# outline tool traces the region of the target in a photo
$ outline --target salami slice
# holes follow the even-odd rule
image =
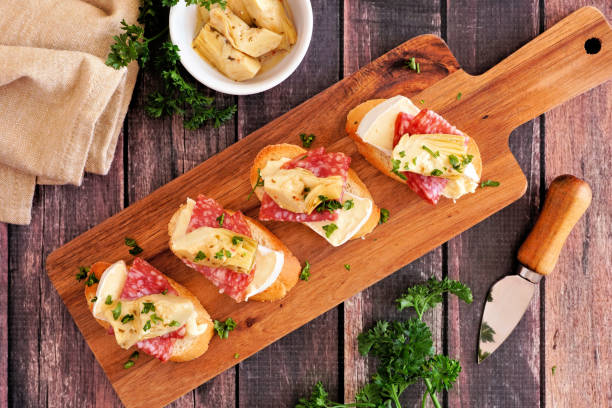
[[[152,356],[157,358],[163,362],[167,361],[171,357],[173,344],[178,339],[185,337],[186,332],[186,328],[184,325],[177,330],[155,338],[143,340],[135,344],[139,349]]]
[[[442,116],[431,110],[426,109],[422,109],[414,118],[411,122],[407,133],[414,134],[430,134],[439,133],[444,134],[465,135],[455,127],[445,120]]]
[[[163,293],[166,289],[168,293],[178,295],[176,291],[170,284],[164,275],[143,259],[136,257],[128,271],[126,281],[120,299],[133,300],[147,295]]]
[[[414,118],[414,116],[404,112],[400,112],[397,116],[395,123],[395,130],[393,142],[393,146],[396,146],[399,142],[402,136],[409,133],[409,129],[411,122]]]
[[[402,172],[406,177],[405,181],[409,188],[422,198],[433,205],[437,204],[442,192],[446,186],[448,181],[447,179],[431,176],[425,176],[417,173],[409,172]]]
[[[281,167],[284,169],[302,168],[311,172],[316,176],[322,178],[333,176],[341,176],[345,183],[348,176],[348,170],[350,166],[351,158],[340,152],[326,152],[323,147],[308,151],[306,154],[295,157]],[[261,204],[259,216],[259,220],[270,221],[282,221],[299,222],[322,221],[332,221],[338,218],[337,212],[332,212],[328,211],[318,212],[314,211],[310,214],[302,213],[295,213],[281,208],[268,194],[264,193]]]
[[[176,291],[161,273],[151,265],[142,259],[137,257],[129,268],[125,284],[120,299],[131,300],[147,295],[158,294],[164,292],[170,294],[179,295]],[[185,336],[185,326],[163,336],[140,341],[136,345],[139,349],[163,361],[167,361],[171,357],[173,344],[177,339]]]
[[[246,220],[241,212],[236,212],[230,215],[213,199],[200,195],[196,200],[194,208],[187,231],[188,232],[201,227],[223,228],[251,237],[251,232]],[[185,264],[199,272],[219,288],[219,291],[226,294],[239,302],[244,300],[246,293],[246,289],[253,279],[255,271],[255,269],[248,274],[236,272],[228,268],[216,267],[210,267],[196,264],[187,260],[182,260]],[[222,225],[219,224],[222,219]]]
[[[346,181],[351,160],[352,159],[341,152],[330,152],[326,153],[324,148],[320,147],[309,151],[306,154],[296,157],[282,166],[283,169],[290,169],[298,167],[305,169],[311,172],[316,176],[322,178],[333,176],[342,176],[343,180]]]
[[[320,212],[314,211],[310,214],[302,213],[296,213],[283,209],[266,193],[263,194],[259,215],[259,219],[265,221],[281,221],[298,222],[321,221],[332,221],[337,219],[338,215],[336,211],[333,212],[327,211]]]

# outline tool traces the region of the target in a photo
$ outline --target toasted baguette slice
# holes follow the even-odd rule
[[[346,130],[349,136],[356,143],[358,151],[366,158],[366,160],[385,175],[404,184],[406,183],[399,176],[392,172],[391,157],[384,152],[372,145],[363,141],[360,136],[356,133],[361,121],[366,114],[377,105],[385,101],[385,99],[373,99],[362,103],[351,110],[347,115]],[[478,148],[473,138],[469,138],[467,153],[473,156],[472,163],[479,177],[481,177],[482,169],[482,159]]]
[[[283,267],[279,275],[272,285],[265,290],[248,298],[256,301],[269,302],[278,300],[284,297],[297,283],[301,269],[300,262],[282,242],[271,232],[260,223],[255,220],[243,215],[251,231],[252,237],[254,239],[264,246],[270,249],[283,252],[284,256],[284,260]],[[168,226],[168,233],[171,239],[180,211],[187,205],[183,204],[173,215]],[[223,209],[231,215],[234,214],[233,210]],[[173,250],[171,244],[169,249]],[[256,267],[255,273],[258,272]],[[178,254],[174,254],[180,258]]]
[[[263,169],[269,160],[278,160],[282,158],[293,158],[305,154],[306,150],[296,145],[290,144],[268,145],[258,153],[250,170],[250,183],[261,202],[264,192],[264,187],[256,187],[258,179],[258,170]],[[371,232],[378,224],[380,217],[380,210],[376,205],[371,195],[366,186],[352,169],[349,169],[345,190],[360,197],[369,198],[372,202],[372,211],[370,216],[360,229],[350,240],[360,238]]]
[[[197,324],[208,324],[205,332],[197,336],[187,335],[183,338],[176,340],[172,348],[172,355],[169,360],[176,362],[185,362],[197,358],[206,352],[210,341],[214,334],[214,325],[212,319],[196,297],[186,288],[167,276],[165,276],[172,287],[178,292],[179,296],[189,299],[194,305],[197,315],[196,320]],[[91,301],[96,295],[98,285],[97,283],[91,286],[85,286],[85,297],[91,313],[94,305]],[[112,264],[105,262],[96,262],[91,266],[91,270],[99,281],[104,271]],[[110,326],[108,322],[96,318],[97,322],[108,331]]]

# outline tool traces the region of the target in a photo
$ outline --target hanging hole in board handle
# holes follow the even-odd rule
[[[585,49],[587,54],[597,54],[601,49],[601,40],[597,38],[589,38],[589,39],[585,41],[584,47]]]

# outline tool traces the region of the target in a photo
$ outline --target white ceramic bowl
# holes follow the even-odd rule
[[[286,79],[298,67],[306,53],[311,40],[313,24],[313,15],[310,0],[288,0],[298,36],[297,41],[286,56],[276,65],[271,69],[249,80],[238,82],[226,77],[201,58],[192,47],[192,42],[196,35],[197,21],[197,9],[195,5],[186,6],[184,0],[182,0],[176,5],[171,8],[169,16],[169,29],[172,42],[180,48],[179,54],[183,65],[190,74],[204,85],[219,92],[235,95],[245,95],[254,94],[265,91],[277,85]]]

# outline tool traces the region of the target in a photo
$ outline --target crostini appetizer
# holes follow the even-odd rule
[[[339,246],[351,239],[363,237],[375,228],[380,218],[380,212],[367,188],[353,170],[349,169],[350,157],[340,152],[325,152],[323,147],[307,151],[298,146],[290,144],[268,145],[257,154],[250,173],[250,181],[255,193],[261,202],[259,219],[265,221],[281,221],[300,222],[307,226],[334,246]]]
[[[199,272],[212,282],[223,293],[231,297],[237,302],[252,300],[261,301],[273,301],[283,298],[297,283],[300,271],[300,263],[283,243],[260,223],[245,216],[241,213],[225,209],[213,199],[200,195],[195,201],[190,199],[177,210],[170,221],[168,228],[170,239],[169,245],[172,252],[187,265]]]
[[[105,262],[96,262],[90,269],[99,282],[85,288],[85,296],[91,312],[99,324],[114,334],[117,344],[125,350],[133,346],[163,361],[185,362],[201,356],[207,349],[214,332],[214,325],[209,315],[195,296],[184,287],[160,272],[141,258],[134,258],[132,265],[128,267],[122,260],[112,264]]]
[[[409,186],[415,193],[434,206],[442,196],[455,200],[468,193],[474,193],[479,184],[482,170],[481,156],[475,141],[450,124],[442,117],[433,111],[416,107],[409,98],[399,95],[389,99],[378,99],[366,101],[350,111],[347,117],[346,131],[355,142],[360,153],[375,167],[386,175]]]

